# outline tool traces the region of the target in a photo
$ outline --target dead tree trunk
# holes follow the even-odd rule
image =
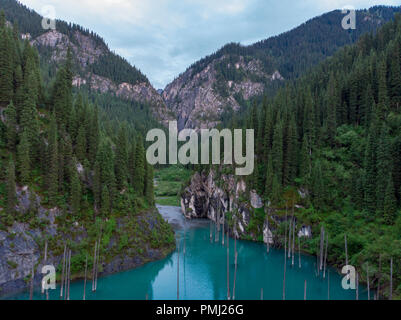
[[[393,258],[391,258],[390,261],[390,287],[389,300],[392,300],[393,286]]]
[[[283,300],[287,299],[286,298],[285,295],[286,279],[286,269],[287,253],[286,242],[285,240],[285,244],[284,261],[284,268],[283,285]]]
[[[378,281],[377,296],[377,300],[380,300],[380,291],[381,275],[381,254],[379,254],[379,270]]]
[[[227,231],[227,299],[230,300],[230,287],[229,266],[229,234]],[[223,233],[223,237],[224,239],[224,235]]]
[[[97,239],[95,243],[94,254],[93,263],[92,280],[92,292],[96,291],[95,290],[95,278],[96,262],[97,246]]]
[[[65,270],[66,254],[66,243],[64,247],[63,260],[62,270],[61,281],[60,298],[64,297],[63,296],[64,279],[65,274]]]
[[[71,250],[69,250],[69,254],[68,275],[68,283],[67,296],[67,300],[70,300],[70,290],[71,274]]]
[[[288,257],[290,260],[291,256],[291,242],[292,226],[292,220],[290,220],[289,230],[288,234],[289,232],[288,245]]]
[[[301,257],[300,242],[300,237],[298,237],[298,242],[299,256],[299,268],[301,268]]]
[[[324,263],[323,278],[325,278],[327,264],[328,248],[328,234],[326,234],[326,244],[324,256]]]
[[[95,277],[95,292],[97,289],[97,285],[98,277],[99,269],[98,271],[99,266],[99,262],[100,256],[101,244],[100,239],[99,237],[98,244],[97,249],[98,247],[96,260]]]
[[[292,242],[292,267],[294,267],[295,253],[295,222],[294,220],[293,227]]]
[[[357,271],[356,274],[356,300],[359,300],[359,275]]]
[[[180,252],[180,239],[178,236],[177,251],[177,300],[179,300],[179,274],[180,258],[179,260]]]
[[[266,242],[267,253],[269,253],[270,249],[270,245],[269,241],[270,243],[269,227],[269,217],[267,213],[266,223],[267,229],[267,242],[266,240],[267,244]]]
[[[86,290],[87,274],[87,268],[88,256],[86,255],[85,269],[84,280],[84,285],[83,300],[86,300]]]
[[[236,280],[237,268],[237,264],[238,254],[236,250],[235,252],[235,264],[234,275],[233,292],[233,300],[235,300],[236,284]]]
[[[225,233],[225,214],[223,211],[223,216],[222,231],[222,244],[224,247],[225,235],[224,237]]]
[[[306,301],[307,297],[306,293],[307,295],[307,280],[305,280],[304,285],[304,301]]]
[[[321,228],[320,243],[320,251],[319,256],[320,260],[319,269],[321,272],[323,269],[323,258],[324,252],[323,254],[324,248],[324,237],[325,233],[323,225]]]
[[[368,300],[370,300],[370,287],[369,272],[369,265],[367,262],[367,288],[368,296]]]

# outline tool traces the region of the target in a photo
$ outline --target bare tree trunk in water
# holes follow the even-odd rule
[[[294,267],[295,253],[295,222],[294,220],[293,227],[292,243],[292,267]]]
[[[367,286],[368,296],[368,300],[370,300],[370,287],[369,272],[369,265],[367,262]]]
[[[225,232],[224,228],[225,226],[225,214],[223,211],[223,216],[222,231],[222,244],[224,247],[225,236],[223,235],[225,235],[224,231]]]
[[[301,257],[300,242],[300,237],[298,237],[298,242],[299,256],[299,268],[301,268]]]
[[[381,275],[381,253],[379,256],[379,274],[378,281],[377,296],[377,300],[380,300],[380,291]]]
[[[325,278],[326,270],[327,263],[328,249],[328,234],[326,234],[326,244],[324,256],[324,265],[323,278]]]
[[[84,287],[83,300],[87,299],[86,298],[86,289],[87,273],[87,268],[88,256],[86,255],[85,271],[84,278]]]
[[[179,256],[180,258],[180,239],[178,236],[177,249],[177,300],[179,300],[179,268],[180,264],[179,260],[180,262]]]
[[[286,299],[285,294],[286,278],[286,268],[287,254],[287,250],[286,246],[287,244],[285,240],[285,244],[284,261],[284,269],[283,286],[283,300],[285,300]]]
[[[229,266],[229,232],[227,232],[227,299],[230,300],[230,289]],[[223,237],[224,239],[224,235],[223,233]]]
[[[320,260],[319,269],[321,271],[323,270],[323,266],[324,244],[325,236],[324,238],[325,233],[323,225],[321,228],[320,243],[320,251],[319,256]]]
[[[357,271],[356,274],[356,300],[359,300],[359,275]]]
[[[67,300],[70,300],[70,289],[71,273],[71,250],[69,250],[69,257],[68,274],[68,283],[67,296]]]
[[[307,280],[305,280],[304,285],[304,298],[305,302],[307,298],[306,292],[307,294]]]
[[[62,270],[61,281],[60,298],[64,297],[63,296],[63,290],[64,282],[65,270],[66,254],[66,243],[64,247],[63,260]]]
[[[291,242],[292,226],[292,220],[290,220],[289,231],[288,246],[288,258],[291,258]]]
[[[235,252],[235,264],[234,277],[233,292],[233,300],[235,300],[236,281],[237,267],[238,254],[236,250]]]
[[[263,301],[264,300],[263,293],[263,288],[261,288],[261,300]]]
[[[390,263],[390,289],[389,300],[392,300],[393,286],[393,258],[391,258]]]
[[[95,290],[95,278],[96,262],[97,246],[97,241],[96,239],[94,253],[93,263],[92,280],[92,292],[96,291]]]
[[[266,245],[267,251],[268,254],[270,250],[270,242],[269,244],[270,240],[269,227],[269,217],[267,213],[266,223],[267,229],[267,243]]]
[[[95,273],[95,292],[97,289],[98,273],[100,255],[101,245],[101,241],[99,237],[98,244],[98,248],[97,257]]]

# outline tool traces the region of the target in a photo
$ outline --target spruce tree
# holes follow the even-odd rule
[[[135,163],[134,172],[133,186],[135,191],[139,195],[143,195],[144,187],[145,166],[144,161],[145,153],[143,144],[142,140],[139,136],[136,143]]]
[[[27,132],[23,132],[21,137],[20,142],[17,148],[18,162],[18,167],[19,179],[22,184],[25,185],[29,183],[30,179],[31,164],[30,161],[30,147],[28,139],[28,135]]]
[[[388,183],[388,174],[392,171],[391,162],[391,154],[390,143],[388,135],[388,129],[384,123],[381,128],[379,140],[377,148],[377,172],[376,187],[377,185],[376,194],[376,198],[377,208],[379,212],[382,212],[384,204],[385,193]]]
[[[10,157],[7,169],[7,180],[6,178],[7,184],[6,183],[7,189],[7,193],[6,212],[9,214],[13,214],[15,210],[15,207],[17,203],[16,191],[15,170],[15,166],[12,157]]]
[[[127,130],[124,124],[120,129],[118,135],[117,139],[116,152],[116,159],[115,163],[116,167],[116,179],[119,191],[126,187],[125,186],[127,181],[128,165],[128,149]]]
[[[79,177],[76,168],[77,167],[73,168],[72,169],[74,173],[72,177],[71,188],[70,192],[71,202],[71,208],[72,212],[75,216],[79,214],[80,209],[81,195],[81,186]]]
[[[48,160],[47,183],[47,188],[49,199],[50,205],[55,205],[59,188],[58,187],[58,181],[59,183],[58,174],[59,174],[58,165],[59,158],[58,157],[58,140],[57,125],[55,116],[53,115],[51,120],[48,138]]]
[[[107,186],[103,186],[101,197],[101,212],[103,217],[107,217],[110,213],[110,206],[111,208],[110,201],[110,195]]]
[[[153,167],[149,164],[147,162],[145,158],[146,175],[145,173],[145,189],[144,194],[146,199],[151,206],[155,205],[154,204],[154,182],[153,180],[154,176],[153,171]]]
[[[271,195],[272,197],[273,187],[273,180],[274,176],[273,163],[271,153],[268,158],[267,170],[266,175],[265,196],[270,199]]]
[[[339,100],[337,92],[337,87],[335,78],[333,74],[332,74],[329,81],[328,88],[327,96],[328,101],[327,108],[327,131],[329,144],[332,146],[334,145],[334,140],[336,135],[337,121],[336,122],[337,109],[339,104]]]
[[[281,121],[277,121],[279,122],[277,123],[274,131],[273,144],[272,152],[273,168],[278,181],[281,185],[283,181],[283,130]]]
[[[393,180],[391,174],[388,177],[388,181],[387,185],[384,199],[383,214],[384,219],[386,223],[386,224],[390,225],[394,224],[396,218],[397,204],[395,193]]]
[[[0,27],[0,106],[7,106],[10,102],[12,100],[14,91],[13,84],[13,71],[14,63],[12,54],[14,46],[12,37],[8,28],[4,25]],[[4,11],[2,17],[2,19],[4,18]]]
[[[12,101],[11,102],[8,106],[5,112],[6,116],[6,120],[7,140],[7,147],[8,147],[10,151],[14,152],[16,151],[17,137],[17,117],[16,110]]]

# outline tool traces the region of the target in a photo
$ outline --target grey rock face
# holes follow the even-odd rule
[[[235,97],[239,95],[245,100],[258,95],[262,95],[264,91],[266,82],[270,81],[283,80],[278,70],[272,76],[263,72],[262,62],[256,59],[247,61],[241,56],[236,64],[230,64],[227,55],[213,61],[196,74],[192,67],[182,74],[166,87],[162,94],[167,106],[176,116],[178,123],[179,131],[185,128],[204,129],[214,127],[220,122],[221,116],[224,112],[231,109],[236,112],[241,106]],[[241,72],[245,75],[243,79],[239,81],[226,81],[218,76],[218,65],[221,63],[227,63],[227,68],[235,69]],[[225,88],[226,94],[222,95],[218,88]]]
[[[276,214],[265,205],[260,197],[255,190],[248,190],[246,183],[232,175],[224,175],[217,177],[213,170],[208,173],[195,173],[191,179],[190,184],[186,187],[181,196],[181,209],[186,218],[191,219],[202,218],[206,218],[222,224],[230,212],[234,227],[230,232],[238,238],[244,238],[258,240],[259,235],[252,233],[249,228],[254,209],[265,208],[269,223],[266,219],[259,231],[263,237],[263,241],[273,246],[280,246],[280,240],[275,232],[280,224],[291,219],[290,214],[286,218]],[[312,237],[312,232],[310,226],[301,226],[298,237]],[[297,218],[294,219],[297,224]]]

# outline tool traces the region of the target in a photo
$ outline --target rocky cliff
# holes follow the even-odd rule
[[[219,124],[223,113],[231,110],[236,111],[240,109],[242,101],[263,94],[267,82],[280,81],[284,80],[277,70],[270,74],[263,71],[262,62],[257,59],[247,59],[242,56],[237,57],[234,62],[229,56],[222,56],[203,67],[200,71],[190,68],[182,74],[166,87],[162,95],[168,107],[176,116],[179,130],[186,128],[193,128],[200,129],[214,127]],[[233,74],[237,74],[239,78],[222,77],[222,69],[228,70]]]
[[[190,183],[183,191],[181,195],[181,208],[183,213],[188,219],[201,218],[206,218],[211,220],[218,225],[226,224],[230,226],[230,233],[238,238],[256,241],[262,241],[273,246],[281,246],[282,242],[282,236],[279,232],[279,227],[281,223],[289,221],[293,218],[296,223],[296,228],[298,237],[312,237],[311,226],[303,224],[297,220],[296,216],[284,215],[274,209],[269,207],[254,190],[249,190],[245,181],[237,178],[233,175],[224,175],[217,177],[215,172],[211,171],[208,174],[204,173],[195,173],[191,179]]]
[[[83,252],[87,252],[89,262],[91,259],[95,240],[93,236],[93,222],[71,219],[60,208],[47,208],[41,204],[41,197],[27,187],[17,188],[18,204],[16,209],[18,217],[14,217],[8,228],[1,224],[0,235],[0,297],[26,289],[29,285],[33,266],[34,272],[35,286],[39,285],[43,276],[41,272],[43,265],[53,265],[60,271],[63,255],[63,249],[66,242],[72,251],[72,279],[82,277],[82,268],[85,264],[85,260],[81,261],[84,256]],[[103,232],[99,266],[100,276],[135,268],[147,262],[160,259],[166,256],[175,246],[173,231],[170,227],[161,217],[155,208],[148,211],[134,216],[130,213],[108,220],[105,225],[111,232]],[[48,242],[48,249],[47,262],[44,261],[45,238]],[[32,219],[33,210],[36,218]]]
[[[88,86],[91,90],[103,93],[110,93],[115,95],[120,98],[131,101],[136,101],[149,104],[153,114],[156,119],[165,124],[174,118],[171,112],[167,110],[166,105],[161,96],[141,73],[127,63],[127,68],[131,68],[131,73],[138,73],[138,80],[133,82],[121,81],[116,81],[112,79],[98,74],[92,70],[93,65],[104,60],[109,63],[116,56],[109,49],[105,43],[96,38],[84,34],[77,30],[70,37],[56,30],[51,30],[41,35],[34,39],[28,34],[22,35],[26,39],[30,39],[30,43],[39,49],[39,53],[43,56],[49,56],[48,62],[58,67],[66,59],[68,48],[71,49],[74,62],[75,75],[73,79],[73,85],[79,88],[83,86]]]

